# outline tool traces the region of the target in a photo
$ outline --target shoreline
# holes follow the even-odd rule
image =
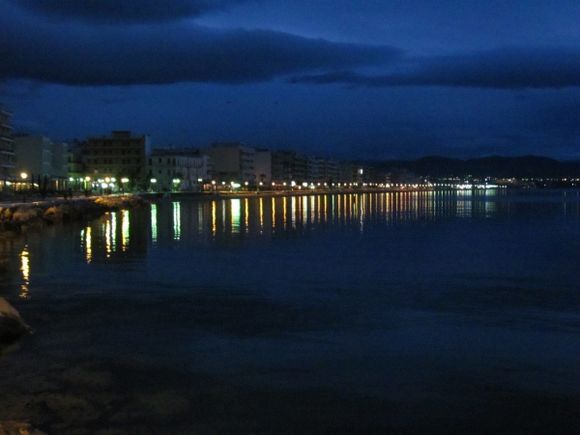
[[[146,200],[140,196],[130,195],[85,197],[68,199],[54,199],[24,203],[14,203],[0,204],[0,237],[7,238],[15,237],[24,233],[31,229],[63,222],[97,218],[107,212],[125,208],[133,208],[145,204]]]
[[[362,189],[319,189],[285,190],[243,191],[232,192],[228,191],[196,192],[147,192],[136,194],[148,200],[169,199],[179,199],[183,198],[209,200],[233,198],[260,198],[302,196],[320,195],[337,194],[348,194],[387,193],[405,193],[428,192],[460,192],[485,191],[485,189],[472,189],[466,190],[451,188],[436,187],[416,188],[384,188],[378,189],[374,188]]]

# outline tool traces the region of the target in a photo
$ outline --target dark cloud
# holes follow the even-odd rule
[[[252,0],[122,0],[10,0],[14,3],[39,13],[61,18],[72,18],[87,21],[110,23],[118,23],[127,22],[131,23],[148,22],[158,22],[179,19],[198,15],[216,9],[220,9],[237,4],[247,2]]]
[[[337,83],[376,87],[403,86],[435,86],[513,89],[536,88],[559,88],[580,86],[580,48],[527,48],[523,49],[511,48],[464,55],[458,55],[419,60],[415,62],[405,71],[376,76],[361,75],[353,71],[342,71],[296,77],[291,79],[291,83],[330,84]]]
[[[331,42],[324,40],[301,37],[274,31],[220,30],[197,26],[187,22],[158,24],[153,26],[89,26],[78,24],[62,24],[46,23],[23,14],[15,9],[6,8],[6,15],[0,8],[0,26],[4,33],[0,42],[0,58],[10,60],[0,63],[0,79],[25,79],[46,82],[79,85],[112,85],[155,84],[181,82],[209,82],[238,83],[264,81],[280,76],[384,63],[400,56],[400,52],[393,48]]]

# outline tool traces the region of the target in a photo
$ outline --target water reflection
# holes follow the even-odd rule
[[[81,246],[85,253],[85,259],[87,264],[90,264],[92,260],[92,230],[91,226],[87,226],[86,228],[81,231]]]
[[[319,227],[346,227],[363,232],[375,225],[398,225],[417,221],[456,218],[489,218],[506,211],[506,203],[498,203],[488,192],[478,195],[462,191],[458,192],[416,192],[310,195],[283,197],[260,197],[232,198],[208,201],[198,200],[165,202],[161,201],[151,206],[151,243],[156,244],[160,240],[175,240],[210,237],[214,239],[238,238],[248,235],[272,236],[295,231],[305,231]],[[166,228],[171,228],[171,233],[167,235]]]
[[[232,232],[236,234],[240,232],[241,224],[240,226],[241,210],[241,199],[231,199],[231,216],[232,228]],[[247,213],[247,206],[246,211]]]
[[[24,299],[29,299],[30,271],[30,262],[28,246],[26,244],[20,254],[20,262],[21,266],[20,269],[22,277],[22,283],[20,289],[21,289],[20,293],[20,297]]]
[[[157,220],[158,210],[156,205],[152,203],[150,212],[142,210],[138,213],[128,210],[124,210],[108,213],[99,219],[92,221],[79,230],[78,237],[80,247],[86,264],[90,264],[96,262],[113,260],[134,255],[140,255],[146,252],[149,239],[149,234],[153,243],[157,243],[158,224]]]
[[[175,201],[172,203],[173,209],[173,239],[176,240],[180,240],[181,236],[181,206],[180,202]]]
[[[151,208],[151,213],[150,217],[151,225],[151,235],[153,243],[157,243],[157,225],[158,227],[157,218],[157,205],[152,203]]]
[[[129,219],[130,213],[128,210],[122,210],[121,213],[121,218],[122,234],[121,243],[122,251],[125,252],[129,244],[130,238],[130,223]]]
[[[99,259],[109,260],[121,254],[143,253],[149,245],[157,246],[186,240],[202,242],[220,241],[228,243],[246,237],[282,237],[297,233],[342,228],[349,231],[364,232],[371,231],[376,226],[398,226],[420,221],[433,221],[445,219],[484,219],[510,216],[517,208],[525,205],[504,197],[498,197],[491,191],[478,194],[467,191],[451,192],[401,192],[354,194],[337,194],[272,197],[229,198],[217,200],[160,201],[151,205],[150,210],[112,212],[80,230],[80,243],[87,265]],[[574,209],[578,215],[579,201],[568,203],[562,211],[567,216]],[[558,204],[554,203],[555,212],[562,212]]]

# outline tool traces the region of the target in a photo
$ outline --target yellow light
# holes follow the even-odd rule
[[[85,255],[87,264],[90,264],[92,260],[92,227],[88,226],[85,231]]]
[[[29,296],[30,272],[30,268],[29,253],[28,248],[26,245],[20,254],[21,266],[20,270],[22,274],[22,281],[20,297],[26,300]]]
[[[24,172],[20,173],[20,175],[21,179],[26,180],[28,178],[28,174],[25,172]]]

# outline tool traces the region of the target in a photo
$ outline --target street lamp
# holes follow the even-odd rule
[[[24,180],[28,179],[28,174],[25,172],[21,172],[20,175],[21,179]]]

